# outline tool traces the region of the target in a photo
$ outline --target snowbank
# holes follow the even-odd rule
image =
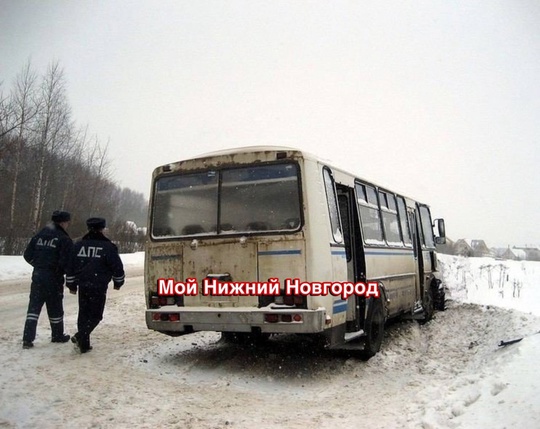
[[[32,273],[32,266],[26,262],[22,256],[10,256],[0,255],[0,281],[14,280],[21,279],[30,278]],[[130,254],[122,254],[120,255],[125,267],[142,267],[144,263],[144,252],[137,252]]]
[[[0,281],[8,280],[12,280],[30,277],[32,272],[32,267],[26,262],[22,256],[10,256],[0,255]]]
[[[462,302],[496,306],[540,315],[540,262],[530,261],[518,261],[498,260],[491,258],[472,258],[458,257],[438,254],[439,267],[445,286],[449,292],[447,297]]]

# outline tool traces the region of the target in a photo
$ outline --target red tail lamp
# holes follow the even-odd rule
[[[276,314],[265,314],[264,318],[267,323],[277,323],[278,321],[278,317],[280,317]]]

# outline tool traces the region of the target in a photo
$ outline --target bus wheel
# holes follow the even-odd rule
[[[366,334],[364,342],[364,349],[360,353],[360,358],[363,360],[367,360],[375,355],[380,349],[384,335],[384,327],[385,321],[383,305],[381,297],[372,300],[371,309],[367,318],[366,325]]]
[[[434,292],[435,292],[434,288],[430,286],[425,292],[422,302],[422,305],[424,309],[424,315],[422,319],[420,319],[420,323],[422,324],[426,323],[432,319],[435,309],[435,302]]]
[[[445,290],[443,286],[442,286],[439,281],[434,287],[434,309],[440,311],[444,311],[445,309]]]

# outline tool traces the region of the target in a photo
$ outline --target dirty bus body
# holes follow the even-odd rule
[[[173,336],[200,331],[217,331],[232,339],[244,336],[261,337],[276,333],[312,334],[330,348],[353,348],[369,358],[380,349],[386,319],[402,315],[429,320],[435,308],[444,306],[444,296],[436,272],[435,242],[444,242],[444,221],[437,221],[440,237],[434,237],[429,207],[338,169],[309,154],[290,148],[253,147],[215,153],[159,167],[154,171],[145,262],[146,320],[148,328]],[[320,295],[284,294],[285,279],[297,279],[301,282],[378,282],[380,298],[354,294],[346,299],[329,293]],[[222,282],[280,282],[280,295],[202,295],[205,278]],[[197,283],[198,294],[170,296],[158,295],[159,279]]]

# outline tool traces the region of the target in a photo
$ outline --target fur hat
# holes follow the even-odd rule
[[[103,218],[97,217],[93,217],[88,219],[87,218],[86,224],[89,229],[104,229],[106,226],[106,220]]]
[[[60,223],[64,222],[69,221],[71,220],[71,216],[69,212],[65,211],[55,210],[52,214],[51,220],[56,223]]]

